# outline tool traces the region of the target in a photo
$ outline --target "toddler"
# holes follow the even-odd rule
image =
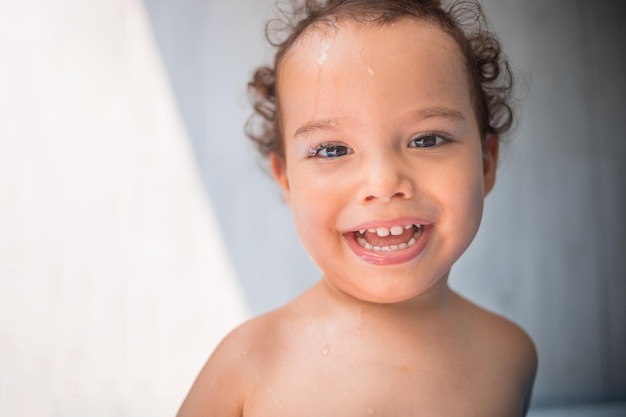
[[[326,417],[365,416],[492,417],[523,416],[527,410],[536,369],[536,352],[530,338],[516,325],[469,302],[451,290],[447,284],[450,269],[472,241],[481,221],[484,198],[494,185],[500,136],[511,127],[512,115],[509,99],[512,85],[511,70],[494,35],[487,31],[479,4],[465,1],[446,6],[437,0],[312,0],[294,9],[290,30],[278,46],[273,67],[258,68],[249,86],[255,94],[255,111],[264,123],[249,124],[249,133],[265,157],[291,211],[302,243],[323,277],[309,290],[285,306],[244,323],[225,338],[206,363],[179,412],[179,416],[236,417]]]

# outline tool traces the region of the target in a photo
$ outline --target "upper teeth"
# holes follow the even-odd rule
[[[390,235],[394,236],[398,236],[402,234],[406,229],[410,229],[415,226],[415,227],[419,228],[422,226],[418,224],[411,224],[404,226],[394,226],[390,228],[384,227],[373,228],[367,229],[368,232],[377,234],[380,237],[386,237]],[[362,236],[367,230],[363,229],[358,231]]]

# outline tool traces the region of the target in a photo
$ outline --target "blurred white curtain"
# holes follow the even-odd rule
[[[211,207],[197,175],[191,150],[154,43],[143,5],[139,0],[25,0],[0,2],[0,250],[0,416],[172,416],[209,353],[229,329],[247,317],[247,309],[227,257]]]

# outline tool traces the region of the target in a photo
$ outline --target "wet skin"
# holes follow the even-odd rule
[[[483,171],[495,168],[494,154],[484,167],[484,156],[462,57],[454,41],[434,26],[403,23],[384,27],[371,27],[345,22],[335,29],[322,27],[307,34],[297,48],[289,53],[279,68],[278,89],[284,133],[285,159],[273,161],[276,177],[292,210],[301,241],[330,284],[360,299],[375,302],[402,302],[420,295],[446,276],[451,267],[474,237],[481,219],[484,195],[490,185]],[[423,225],[416,244],[407,249],[387,252],[368,250],[355,243],[355,231],[372,228],[412,225]]]
[[[278,74],[278,89],[284,133],[285,156],[272,158],[273,172],[291,209],[303,245],[324,274],[318,283],[303,295],[283,307],[245,323],[226,337],[205,365],[178,416],[482,416],[521,416],[534,378],[536,355],[531,340],[517,326],[464,300],[448,288],[447,279],[451,266],[472,241],[481,219],[484,196],[494,184],[498,139],[492,136],[481,143],[462,57],[455,42],[437,27],[418,20],[402,20],[390,26],[368,26],[344,20],[333,27],[319,26],[307,32],[281,63]]]

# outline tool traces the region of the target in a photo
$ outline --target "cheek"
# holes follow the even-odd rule
[[[483,181],[481,156],[476,149],[459,149],[459,153],[451,155],[444,164],[437,166],[432,166],[430,171],[428,189],[435,200],[441,211],[441,221],[440,228],[446,235],[459,236],[464,236],[464,240],[469,236],[473,237],[478,227],[482,215],[483,201]]]
[[[337,213],[341,208],[338,197],[341,182],[307,173],[303,175],[299,173],[293,173],[291,184],[291,206],[297,230],[304,245],[309,250],[309,245],[321,237],[322,232],[334,230]]]
[[[453,189],[448,193],[449,203],[448,207],[454,211],[454,217],[458,227],[473,235],[477,231],[482,215],[484,199],[484,190],[482,169],[482,165],[474,161],[470,161],[465,167],[460,167],[455,173],[452,179]]]
[[[291,174],[292,196],[291,206],[297,231],[302,245],[315,264],[320,268],[326,270],[328,261],[335,258],[343,249],[343,237],[340,233],[339,224],[346,214],[354,194],[353,185],[353,177],[348,175],[336,166],[318,164],[314,162],[310,164],[306,163],[299,166],[294,166]]]
[[[294,206],[294,211],[302,212],[305,216],[315,215],[318,211],[320,215],[326,211],[330,211],[338,208],[342,201],[341,196],[346,194],[347,184],[347,180],[344,176],[337,174],[337,170],[332,167],[317,166],[313,163],[305,163],[299,167],[288,173],[290,179],[291,189],[291,196],[293,203],[298,205],[297,210]]]

